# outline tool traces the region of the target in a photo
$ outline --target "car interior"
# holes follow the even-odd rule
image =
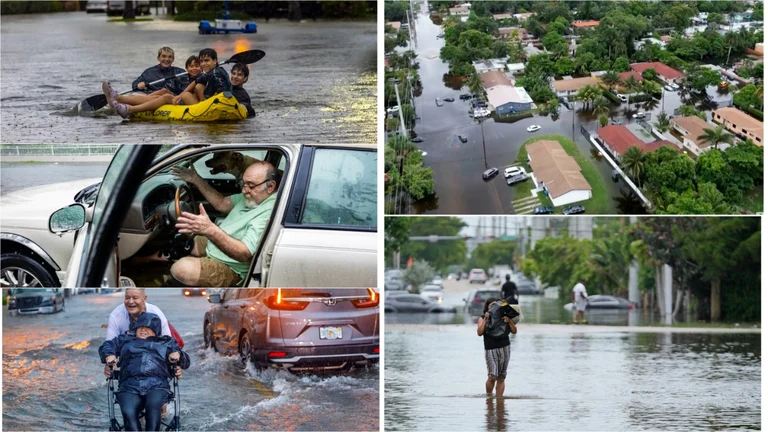
[[[193,246],[192,236],[179,233],[175,226],[178,216],[183,212],[199,213],[198,203],[202,203],[212,221],[218,224],[226,215],[219,212],[211,206],[196,187],[175,178],[170,169],[175,166],[193,169],[214,189],[226,196],[241,193],[239,182],[245,167],[255,160],[271,162],[278,170],[278,194],[282,185],[286,159],[282,151],[273,149],[267,150],[249,149],[240,151],[223,150],[197,153],[169,165],[145,179],[135,197],[121,229],[117,250],[120,263],[118,270],[121,286],[163,287],[171,281],[170,268],[174,261],[190,254]],[[157,260],[158,255],[166,259],[162,261]]]

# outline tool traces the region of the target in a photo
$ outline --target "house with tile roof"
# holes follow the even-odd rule
[[[554,206],[562,206],[590,199],[592,195],[592,188],[583,175],[580,167],[574,158],[567,154],[558,141],[550,140],[541,140],[530,144],[525,147],[529,157],[532,179],[538,190],[546,191]]]
[[[673,148],[677,151],[680,151],[678,146],[671,142],[666,140],[659,140],[654,137],[650,139],[641,139],[639,135],[631,131],[627,126],[621,125],[611,125],[602,127],[597,130],[597,139],[603,146],[606,150],[610,152],[617,161],[621,161],[621,156],[625,154],[631,147],[636,146],[644,153],[652,152],[664,146],[669,146]]]
[[[728,107],[718,109],[712,112],[712,118],[713,122],[723,125],[725,129],[742,138],[746,138],[750,139],[758,146],[763,147],[763,123],[740,110],[732,107]]]
[[[672,129],[680,133],[683,139],[683,147],[697,156],[702,154],[710,150],[714,147],[708,142],[697,138],[704,134],[704,129],[713,129],[715,125],[710,124],[696,115],[672,118],[670,124]],[[721,143],[720,148],[723,149],[725,148]]]
[[[630,69],[642,75],[643,71],[650,68],[653,68],[661,79],[667,83],[673,83],[679,80],[685,76],[685,74],[675,69],[660,62],[643,62],[639,63],[630,64]]]

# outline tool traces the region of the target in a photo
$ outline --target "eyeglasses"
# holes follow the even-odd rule
[[[271,180],[267,179],[257,184],[248,183],[244,183],[244,181],[240,179],[237,183],[237,187],[241,189],[255,190],[257,187]]]

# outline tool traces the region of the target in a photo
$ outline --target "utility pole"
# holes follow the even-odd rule
[[[483,122],[485,121],[485,117],[480,117],[479,122],[481,129],[482,142],[484,158],[485,168],[488,169],[487,159],[486,154],[486,148],[484,136],[484,131]]]
[[[395,79],[392,79],[393,84],[394,82],[395,87],[398,106],[398,111],[400,122],[401,128],[400,132],[404,137],[406,131],[404,119],[402,112],[401,102],[399,94],[399,80]]]

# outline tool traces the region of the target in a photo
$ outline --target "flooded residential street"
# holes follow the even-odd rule
[[[198,35],[197,22],[176,22],[155,17],[151,22],[109,23],[103,14],[89,15],[84,12],[2,16],[2,25],[3,79],[0,88],[3,115],[0,131],[6,143],[146,143],[319,142],[373,142],[376,138],[376,22],[258,21],[258,34]],[[245,85],[256,112],[255,118],[235,123],[177,123],[124,121],[118,116],[95,118],[78,116],[71,112],[80,100],[101,93],[101,80],[109,80],[118,91],[128,90],[132,82],[143,70],[156,64],[157,49],[170,45],[176,52],[175,66],[183,67],[187,57],[206,47],[215,48],[221,61],[240,51],[258,49],[266,52],[265,58],[252,65],[249,81]]]
[[[391,431],[426,430],[581,430],[604,431],[629,430],[759,430],[761,426],[761,329],[747,324],[732,328],[710,328],[694,322],[682,327],[662,327],[658,319],[640,311],[587,311],[588,325],[571,325],[572,312],[563,310],[564,299],[548,299],[541,296],[520,296],[523,319],[511,341],[511,354],[504,398],[486,398],[483,385],[487,374],[482,339],[476,335],[476,323],[464,311],[464,301],[472,286],[465,282],[445,281],[444,304],[458,307],[458,312],[437,314],[391,313],[386,314],[386,337],[385,423]]]
[[[597,127],[597,115],[583,111],[581,102],[574,103],[578,113],[562,107],[558,117],[537,115],[511,123],[501,123],[489,118],[481,125],[469,115],[470,104],[459,99],[459,95],[468,92],[467,86],[457,89],[448,79],[449,65],[440,60],[440,50],[446,42],[436,36],[443,30],[431,21],[426,3],[416,12],[414,49],[420,66],[418,71],[423,87],[422,94],[414,99],[415,112],[419,118],[413,131],[425,141],[416,145],[427,153],[423,163],[434,170],[436,199],[414,203],[412,213],[449,214],[514,214],[513,201],[526,197],[516,196],[513,188],[508,186],[501,175],[488,182],[483,181],[482,174],[487,168],[496,167],[502,170],[516,161],[522,144],[536,135],[559,134],[573,140],[582,154],[595,165],[610,198],[621,198],[622,188],[629,195],[629,188],[620,183],[614,183],[611,178],[612,168],[594,149],[580,131],[581,125],[593,133]],[[634,104],[611,105],[611,116],[625,124],[633,121],[631,116],[636,110]],[[676,94],[665,92],[663,107],[668,114],[681,105]],[[610,199],[609,213],[621,213],[621,209],[616,199]],[[455,97],[455,102],[445,102],[441,108],[436,105],[435,98]],[[654,119],[663,106],[660,101],[657,107],[646,111],[653,114],[647,119]],[[541,130],[528,134],[526,127],[540,124]],[[467,136],[468,141],[462,144],[457,135]],[[407,48],[398,48],[399,53]]]
[[[308,374],[298,375],[276,370],[257,370],[251,365],[246,367],[237,356],[227,357],[203,347],[203,316],[209,305],[205,297],[184,297],[179,289],[148,289],[148,302],[160,308],[184,339],[184,349],[191,357],[191,365],[179,382],[182,430],[379,430],[379,366],[335,374]],[[110,312],[123,301],[123,292],[109,294],[88,294],[67,299],[65,311],[50,315],[9,316],[7,306],[3,309],[3,430],[107,430],[109,423],[106,383],[97,350],[105,338],[106,326]]]

